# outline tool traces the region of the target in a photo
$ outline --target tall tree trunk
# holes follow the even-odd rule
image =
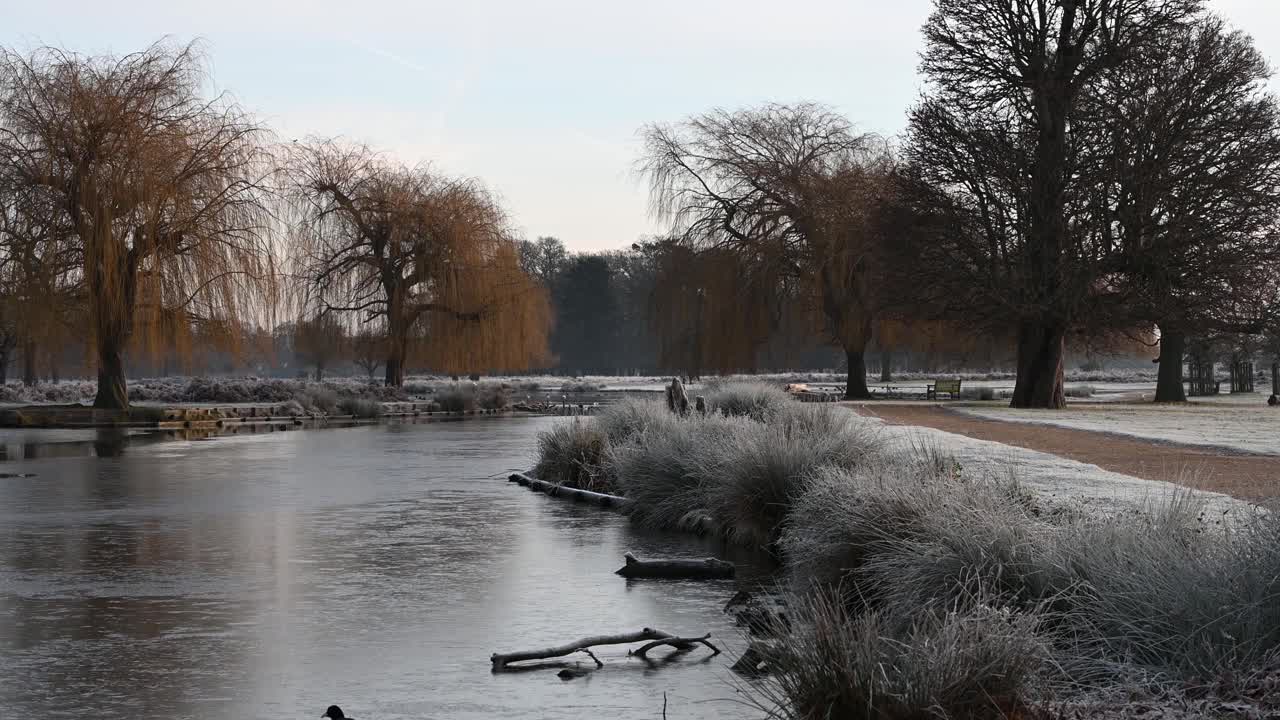
[[[120,343],[109,338],[101,338],[98,342],[98,378],[97,393],[94,403],[94,408],[107,409],[125,409],[129,407],[124,367]]]
[[[27,386],[32,386],[36,384],[38,380],[36,370],[36,360],[37,346],[34,339],[26,339],[23,344],[23,384]]]
[[[1012,401],[1009,407],[1018,408],[1059,409],[1065,407],[1064,379],[1065,329],[1051,324],[1028,322],[1019,327],[1017,350],[1017,377]]]
[[[7,381],[7,373],[9,365],[11,361],[11,352],[8,348],[0,347],[0,386],[3,386]]]
[[[844,399],[848,400],[857,399],[870,399],[871,396],[866,383],[865,346],[854,348],[846,345],[847,369],[847,381]]]
[[[891,359],[892,361],[892,351],[887,348],[882,348],[880,354],[880,382],[891,382],[892,378]]]
[[[323,379],[323,367],[318,364],[315,371],[315,375],[314,377],[316,382],[321,382]]]
[[[1183,382],[1183,364],[1186,340],[1185,336],[1181,331],[1161,326],[1160,351],[1155,402],[1186,402],[1186,397]]]
[[[404,348],[398,343],[389,343],[389,352],[385,364],[384,385],[394,387],[402,387],[404,382]]]
[[[404,299],[395,280],[384,280],[384,286],[388,296],[387,315],[387,328],[385,372],[384,385],[398,388],[403,386],[404,378],[404,367],[407,350],[409,327],[404,314]]]

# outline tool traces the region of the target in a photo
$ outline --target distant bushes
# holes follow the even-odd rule
[[[434,387],[431,395],[433,404],[440,410],[450,412],[473,412],[478,409],[485,410],[494,410],[503,409],[510,406],[512,393],[511,386],[496,382],[462,382]]]
[[[1065,388],[1064,393],[1066,397],[1077,398],[1090,398],[1096,393],[1096,389],[1092,385],[1072,385]]]
[[[782,389],[761,383],[723,383],[711,387],[706,400],[712,410],[726,415],[748,417],[761,423],[769,420],[783,409],[796,403]]]

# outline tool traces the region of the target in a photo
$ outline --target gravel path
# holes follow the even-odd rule
[[[1100,432],[982,418],[932,405],[919,405],[862,403],[852,404],[853,410],[863,416],[877,417],[890,426],[916,426],[1044,453],[1095,466],[1109,472],[1151,481],[1165,482],[1214,493],[1219,493],[1280,510],[1280,457],[1237,454],[1222,449],[1151,441]]]

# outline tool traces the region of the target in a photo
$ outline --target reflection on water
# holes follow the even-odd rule
[[[490,674],[489,653],[557,644],[582,635],[652,626],[679,633],[710,633],[733,653],[741,641],[720,608],[733,591],[732,583],[627,582],[613,575],[624,554],[705,556],[719,550],[685,537],[636,534],[616,515],[534,494],[504,481],[505,472],[528,465],[536,431],[562,419],[524,418],[441,424],[400,424],[201,439],[191,435],[81,431],[3,431],[4,474],[0,481],[0,700],[6,716],[131,718],[314,717],[333,701],[358,718],[660,717],[664,691],[675,718],[742,717],[723,656],[706,662],[699,651],[677,664],[649,666],[614,649],[601,652],[607,668],[584,679],[562,683],[552,671]]]

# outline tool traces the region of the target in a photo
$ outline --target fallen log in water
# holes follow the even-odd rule
[[[643,653],[659,645],[668,645],[681,649],[689,649],[695,644],[702,644],[713,650],[715,654],[719,654],[719,650],[708,641],[709,634],[699,638],[683,638],[652,628],[645,628],[637,632],[586,637],[570,643],[538,650],[523,651],[508,653],[495,653],[491,655],[492,668],[496,671],[507,669],[508,664],[531,660],[542,660],[566,656],[579,652],[583,652],[591,656],[598,666],[602,666],[599,660],[590,652],[590,648],[603,645],[614,645],[650,641],[637,654],[643,657]]]
[[[614,572],[627,578],[707,579],[733,578],[736,566],[732,563],[714,558],[696,560],[673,559],[657,560],[640,560],[628,551],[624,556],[626,565]]]
[[[670,646],[680,650],[686,650],[697,644],[701,644],[712,650],[712,655],[719,655],[722,651],[709,641],[710,635],[709,633],[699,637],[679,638],[675,637],[651,641],[629,654],[645,659],[648,652],[659,646]]]
[[[548,495],[568,497],[572,499],[594,503],[606,507],[623,508],[629,503],[628,499],[618,496],[570,487],[537,479],[527,474],[518,472],[510,475],[508,480],[534,490],[547,493]]]

